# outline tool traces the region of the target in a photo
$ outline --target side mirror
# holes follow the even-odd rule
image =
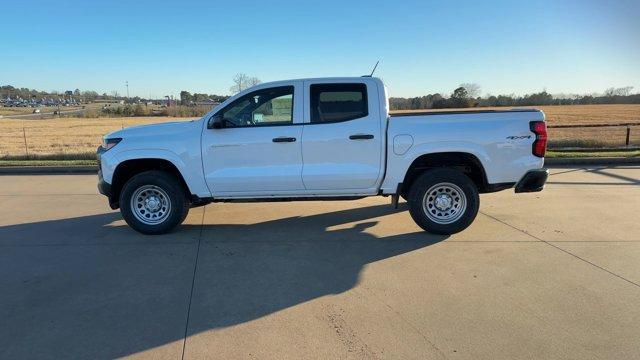
[[[211,129],[220,129],[224,128],[224,122],[223,117],[219,115],[214,115],[216,116],[211,117],[209,121],[208,128]]]

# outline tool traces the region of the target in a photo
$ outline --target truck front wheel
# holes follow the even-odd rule
[[[476,217],[479,207],[479,196],[477,188],[471,179],[461,172],[453,169],[442,168],[425,171],[413,182],[408,195],[408,204],[410,213],[414,221],[423,229],[430,233],[447,235],[459,232],[468,227]]]
[[[189,204],[181,183],[170,173],[159,171],[146,171],[134,176],[125,183],[120,195],[120,206],[122,215],[128,225],[140,233],[153,235],[167,233],[185,219],[189,209]]]

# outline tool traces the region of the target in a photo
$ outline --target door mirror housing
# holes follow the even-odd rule
[[[215,115],[209,119],[208,128],[211,129],[220,129],[224,128],[224,120],[222,116],[220,115]]]

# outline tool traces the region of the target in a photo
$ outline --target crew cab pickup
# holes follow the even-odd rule
[[[457,233],[470,225],[476,216],[479,206],[479,194],[513,188],[518,192],[541,191],[549,174],[543,167],[547,138],[544,113],[531,109],[499,111],[427,112],[390,115],[386,87],[380,79],[373,77],[352,77],[291,80],[260,84],[231,97],[198,120],[155,124],[128,128],[107,134],[98,150],[99,170],[99,191],[107,196],[112,209],[120,208],[123,217],[132,228],[148,235],[168,232],[183,221],[191,207],[226,201],[347,200],[370,196],[389,196],[397,206],[398,196],[406,200],[410,214],[416,223],[426,231],[439,234]]]

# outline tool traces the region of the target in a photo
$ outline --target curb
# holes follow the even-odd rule
[[[98,170],[98,166],[9,166],[5,167],[0,167],[0,175],[31,175],[70,174],[97,174]]]
[[[606,166],[611,165],[640,165],[640,157],[584,157],[582,158],[545,158],[544,163],[545,167],[559,166],[582,165],[602,165]]]

